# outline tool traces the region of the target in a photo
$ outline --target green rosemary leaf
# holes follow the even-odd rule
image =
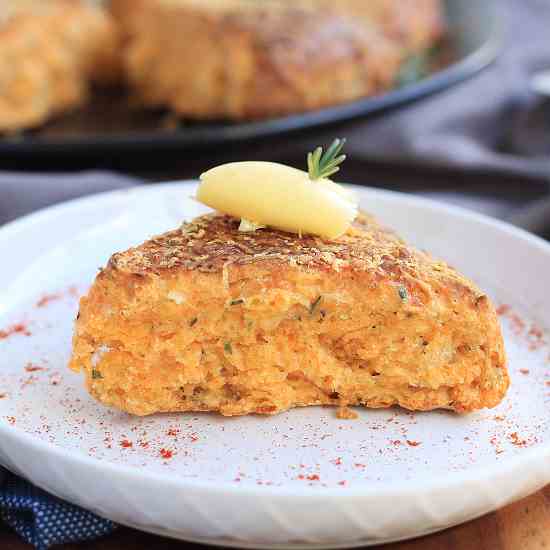
[[[340,155],[345,143],[346,139],[335,139],[329,147],[324,153],[322,148],[318,147],[312,152],[308,153],[307,158],[308,171],[310,179],[314,180],[323,178],[327,178],[340,170],[339,165],[346,159],[346,155]]]
[[[341,151],[342,150],[345,143],[345,139],[335,139],[326,152],[326,157],[330,159],[334,159]]]
[[[189,322],[189,326],[192,327],[197,323],[198,319],[199,318],[196,317],[192,318]]]
[[[331,169],[326,169],[323,176],[324,178],[328,178],[333,175],[339,171],[339,167],[335,167]]]
[[[103,376],[99,370],[93,369],[92,369],[91,373],[92,379],[102,379],[103,377]]]
[[[239,305],[244,303],[244,299],[242,298],[238,298],[240,299],[235,299],[230,301],[230,305],[232,306]]]
[[[224,351],[229,354],[232,354],[233,352],[231,343],[227,341],[227,342],[224,343]]]
[[[398,291],[400,297],[402,301],[407,301],[408,297],[408,293],[406,288],[403,286],[401,286]]]

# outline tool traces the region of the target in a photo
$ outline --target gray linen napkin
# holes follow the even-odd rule
[[[0,225],[38,209],[63,201],[99,192],[124,188],[136,183],[135,179],[107,172],[95,171],[88,171],[75,174],[52,174],[43,175],[33,174],[0,172]]]

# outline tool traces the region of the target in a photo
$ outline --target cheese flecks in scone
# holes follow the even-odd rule
[[[239,219],[212,213],[122,253],[114,254],[82,301],[75,331],[71,369],[84,372],[90,393],[103,403],[141,416],[162,411],[217,411],[224,415],[273,414],[292,407],[310,405],[363,405],[369,407],[401,406],[412,410],[449,409],[462,413],[499,404],[509,385],[502,337],[494,308],[485,294],[452,268],[409,246],[368,216],[361,215],[342,237],[335,239],[296,235],[266,228],[248,234],[238,230]]]

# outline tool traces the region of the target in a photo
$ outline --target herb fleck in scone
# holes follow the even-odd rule
[[[239,220],[215,213],[201,218],[125,252],[114,254],[82,301],[75,331],[71,369],[84,372],[90,393],[103,403],[141,416],[161,411],[217,411],[224,415],[272,414],[301,405],[363,405],[369,407],[401,406],[415,411],[442,408],[463,412],[498,405],[509,385],[503,342],[497,317],[489,299],[472,283],[444,263],[410,247],[371,218],[361,215],[342,237],[330,240],[264,229],[249,233],[238,232]]]

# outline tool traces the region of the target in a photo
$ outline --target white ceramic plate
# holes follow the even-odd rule
[[[193,184],[179,183],[99,195],[67,203],[20,220],[0,230],[0,342],[0,461],[53,493],[118,522],[177,538],[240,546],[340,546],[367,545],[420,535],[471,519],[536,490],[550,481],[550,359],[545,328],[550,326],[550,244],[504,224],[463,210],[405,195],[362,188],[358,190],[363,205],[412,242],[449,261],[477,281],[500,306],[513,384],[507,397],[498,408],[465,416],[442,412],[412,414],[402,410],[359,410],[359,420],[337,420],[332,409],[313,407],[270,417],[223,418],[212,414],[183,414],[137,418],[97,405],[83,390],[81,377],[67,371],[73,317],[78,309],[76,295],[84,291],[111,253],[137,243],[202,212],[203,208],[188,197],[194,193]]]

